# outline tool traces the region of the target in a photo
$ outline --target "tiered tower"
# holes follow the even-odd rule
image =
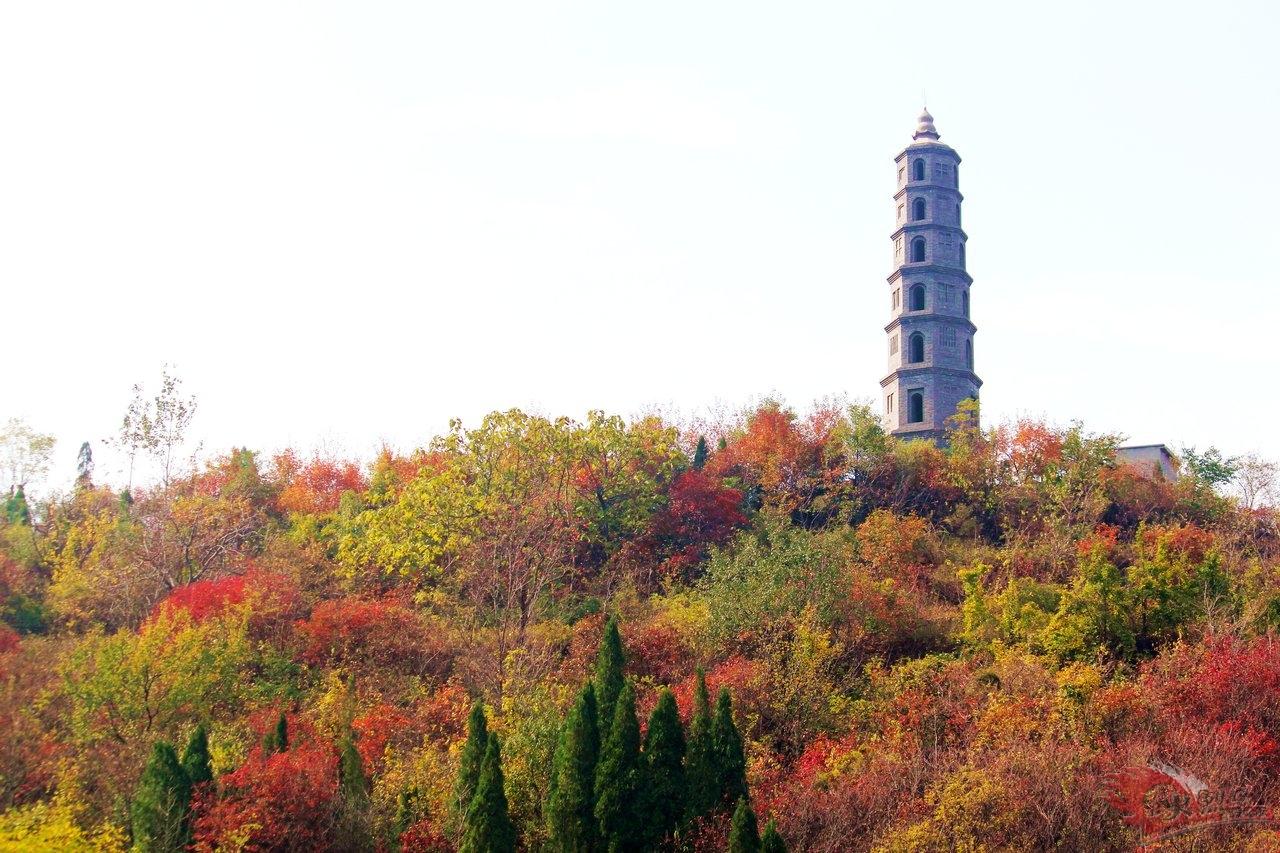
[[[961,227],[962,196],[958,188],[959,154],[942,142],[927,108],[921,115],[911,144],[897,155],[896,229],[893,233],[894,270],[888,281],[890,286],[891,320],[885,329],[888,335],[889,373],[882,381],[885,426],[894,436],[943,442],[946,422],[965,398],[977,398],[981,382],[974,370],[974,324],[970,321],[972,280],[965,270],[965,233]]]

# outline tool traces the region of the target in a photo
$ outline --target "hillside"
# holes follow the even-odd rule
[[[168,473],[125,490],[96,483],[87,463],[73,491],[42,502],[11,495],[0,536],[0,850],[507,850],[1006,850],[1127,850],[1197,807],[1209,825],[1160,849],[1276,850],[1276,832],[1258,820],[1280,804],[1280,518],[1225,495],[1231,465],[1193,456],[1173,483],[1115,462],[1115,437],[1025,422],[978,430],[972,409],[955,419],[948,449],[892,440],[867,409],[820,407],[803,417],[770,402],[731,420],[684,432],[655,418],[631,422],[596,412],[582,422],[501,411],[405,455],[386,451],[374,463],[233,449],[189,470],[173,462],[173,442],[139,442]],[[1180,771],[1213,795],[1154,805]]]

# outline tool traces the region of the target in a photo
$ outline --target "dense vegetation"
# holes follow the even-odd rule
[[[74,490],[36,502],[19,487],[48,450],[37,435],[10,426],[11,489],[0,533],[0,850],[599,850],[1123,850],[1137,837],[1106,793],[1113,774],[1157,760],[1177,765],[1241,805],[1280,806],[1280,530],[1256,482],[1247,500],[1226,496],[1237,465],[1215,453],[1185,453],[1184,475],[1173,483],[1115,462],[1115,438],[1027,422],[981,431],[971,410],[956,418],[948,449],[890,439],[865,408],[821,406],[802,418],[776,403],[692,430],[592,413],[584,423],[501,411],[406,455],[384,451],[370,467],[349,460],[235,450],[194,467],[179,454],[190,411],[169,384],[154,401],[135,401],[117,443],[129,459],[155,459],[153,482],[101,485],[86,445]],[[1196,833],[1197,849],[1274,849],[1274,831],[1238,823]]]

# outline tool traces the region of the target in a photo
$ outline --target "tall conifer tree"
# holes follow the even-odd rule
[[[747,796],[746,764],[743,740],[733,720],[731,696],[727,688],[722,687],[718,695],[715,714],[712,724],[711,740],[719,792],[718,800],[722,803],[732,803]]]
[[[463,838],[459,849],[460,853],[514,853],[516,846],[516,831],[509,814],[501,763],[500,747],[496,735],[491,734],[482,765],[474,796],[466,812]]]
[[[597,823],[594,813],[596,772],[600,749],[597,706],[594,686],[589,682],[582,690],[561,731],[555,752],[547,810],[548,829],[553,849],[562,853],[589,853],[597,848]]]
[[[373,840],[369,822],[370,800],[370,782],[365,772],[362,759],[355,745],[352,735],[350,730],[343,738],[339,748],[339,802],[336,827],[340,848],[349,851],[373,850]]]
[[[134,850],[149,853],[168,853],[182,850],[187,842],[187,817],[192,787],[173,747],[169,743],[157,742],[154,746],[131,804],[130,814]]]
[[[676,702],[670,690],[664,689],[650,718],[645,737],[643,759],[645,778],[646,829],[650,846],[657,847],[665,840],[671,838],[684,814],[687,793],[684,763],[686,745]]]
[[[24,488],[21,484],[12,490],[5,504],[5,512],[8,522],[15,525],[30,525],[30,510],[25,495]]]
[[[272,730],[264,736],[262,746],[264,753],[283,752],[288,750],[288,727],[287,714],[282,712]]]
[[[339,778],[341,795],[353,802],[367,801],[370,791],[370,782],[365,772],[363,762],[350,733],[342,739],[339,752]]]
[[[200,723],[193,732],[184,749],[181,761],[182,766],[192,787],[205,782],[212,782],[213,776],[208,741],[207,731],[204,725]]]
[[[707,442],[705,437],[700,435],[697,442],[692,462],[692,468],[697,471],[701,471],[705,465],[709,454]]]
[[[75,485],[77,489],[85,489],[91,486],[94,463],[90,442],[86,441],[80,445],[77,460],[77,474]]]
[[[612,727],[603,745],[597,770],[595,815],[598,820],[603,846],[612,853],[628,853],[642,849],[645,835],[644,818],[640,810],[643,781],[640,760],[640,733],[635,711],[635,692],[628,682],[623,688],[615,705]]]
[[[704,671],[700,666],[697,670],[693,713],[689,729],[687,748],[686,775],[687,794],[686,809],[687,817],[693,819],[708,813],[716,806],[720,798],[719,778],[716,769],[712,737],[712,720],[709,698]]]
[[[602,741],[606,739],[613,720],[615,704],[623,688],[625,659],[617,617],[611,617],[607,623],[596,663],[594,679],[597,705],[599,710],[599,725]]]
[[[733,815],[728,847],[729,853],[761,853],[761,841],[758,831],[757,819],[745,797],[740,797]]]
[[[402,790],[398,793],[396,810],[392,822],[392,830],[396,841],[414,823],[415,803],[414,791],[409,790]]]
[[[778,832],[774,821],[770,820],[767,824],[761,839],[760,853],[787,853],[787,848],[784,841]]]
[[[488,747],[490,736],[482,702],[478,701],[473,706],[468,721],[468,736],[461,753],[459,770],[454,793],[454,807],[458,816],[464,816],[475,794]]]
[[[393,851],[401,851],[401,837],[416,821],[419,810],[420,793],[416,787],[405,790],[401,790],[397,798],[397,806],[390,828],[391,837],[388,841],[388,847]]]

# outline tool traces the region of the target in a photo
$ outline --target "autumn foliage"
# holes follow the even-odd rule
[[[216,850],[239,844],[249,849],[268,850],[323,850],[331,845],[331,828],[337,783],[335,755],[329,746],[304,741],[284,751],[267,753],[255,746],[241,766],[219,778],[217,794],[210,788],[203,803],[197,803],[195,843],[198,850]]]
[[[823,404],[801,413],[769,400],[738,415],[692,425],[591,413],[583,420],[499,411],[406,452],[387,448],[368,461],[286,451],[265,460],[243,447],[125,489],[83,477],[73,491],[0,523],[0,849],[125,849],[148,814],[174,817],[161,782],[183,788],[172,755],[201,780],[169,828],[194,850],[450,850],[481,843],[555,850],[569,827],[640,849],[725,850],[737,817],[737,844],[751,846],[747,809],[795,851],[1129,850],[1172,826],[1189,832],[1159,849],[1272,850],[1280,793],[1280,521],[1274,508],[1234,501],[1214,469],[1166,481],[1117,460],[1117,438],[1026,419],[984,430],[966,408],[943,446],[892,439],[866,407]],[[707,782],[712,752],[733,777]],[[618,770],[597,792],[594,761]],[[713,707],[722,688],[732,703],[717,724]],[[600,692],[613,716],[588,718]],[[633,825],[642,806],[658,828]],[[642,791],[664,791],[661,803],[640,802]],[[701,810],[684,805],[715,789]]]
[[[306,462],[301,461],[293,451],[287,451],[274,458],[277,479],[282,483],[274,501],[281,512],[318,515],[336,511],[344,493],[359,494],[368,488],[368,480],[360,466],[351,460],[335,460],[316,457]]]

